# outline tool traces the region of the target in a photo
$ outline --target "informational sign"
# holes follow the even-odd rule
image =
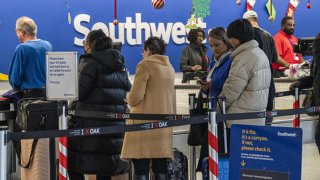
[[[77,57],[77,52],[48,52],[46,55],[46,64],[47,68],[46,69],[47,75],[46,81],[47,99],[52,100],[78,100],[78,82],[77,73],[78,75],[77,68],[78,64]]]
[[[302,130],[298,128],[280,127],[262,126],[240,125],[233,125],[231,129],[231,139],[230,170],[230,179],[251,180],[273,180],[277,179],[286,180],[300,180],[301,178],[302,143]]]

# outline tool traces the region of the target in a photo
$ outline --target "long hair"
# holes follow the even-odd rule
[[[228,49],[229,50],[233,48],[229,39],[227,35],[226,30],[222,27],[217,27],[209,31],[209,37],[211,37],[215,39],[223,41],[223,43],[225,43]]]

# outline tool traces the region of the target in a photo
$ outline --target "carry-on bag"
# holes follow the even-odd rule
[[[174,157],[172,160],[168,161],[168,180],[188,180],[188,161],[187,156],[182,153],[182,152],[175,148],[174,149]]]
[[[57,125],[59,124],[58,120],[57,101],[34,100],[28,99],[23,99],[18,102],[17,120],[16,122],[18,126],[21,130],[27,131],[48,130],[57,130],[59,126]]]

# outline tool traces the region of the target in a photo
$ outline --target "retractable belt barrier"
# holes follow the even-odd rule
[[[181,115],[165,114],[167,115],[159,114],[144,114],[144,118],[142,114],[125,114],[115,113],[95,112],[96,117],[92,115],[93,111],[80,111],[76,113],[72,112],[75,116],[88,117],[92,117],[110,119],[114,119],[114,117],[120,120],[120,119],[159,120],[161,121],[154,122],[150,122],[138,124],[126,125],[120,125],[103,127],[95,128],[87,128],[64,130],[33,131],[25,132],[20,132],[8,133],[8,140],[33,139],[47,138],[64,137],[64,136],[69,137],[97,135],[108,134],[121,133],[135,131],[157,129],[184,125],[206,123],[208,122],[209,118],[207,115]],[[256,118],[274,117],[317,112],[320,112],[320,106],[315,106],[317,107],[313,107],[294,109],[284,110],[268,111],[247,113],[227,114],[216,114],[217,122],[232,120],[257,119]]]
[[[207,123],[209,119],[208,115],[170,114],[141,114],[119,113],[112,113],[92,111],[77,111],[69,110],[67,114],[73,116],[79,117],[94,118],[113,119],[124,120],[128,119],[137,120],[160,120],[156,122],[151,122],[138,124],[128,125],[121,125],[104,127],[94,128],[71,129],[69,130],[56,130],[20,132],[13,132],[15,133],[8,132],[8,136],[7,141],[13,140],[28,139],[52,138],[59,137],[65,137],[86,136],[104,134],[122,133],[127,132],[134,131],[147,130],[192,124]],[[320,106],[315,107],[302,108],[285,110],[280,110],[261,112],[244,113],[230,114],[217,114],[217,122],[232,120],[250,119],[270,117],[285,116],[289,115],[311,113],[316,112],[320,112]],[[275,94],[276,97],[280,97],[284,96],[293,95],[295,91],[287,91],[281,92]],[[301,95],[305,93],[310,90],[300,90]],[[178,121],[172,121],[174,120],[180,120]]]
[[[294,90],[290,91],[286,91],[280,92],[275,93],[275,97],[281,97],[286,96],[295,95],[295,94]],[[309,91],[312,91],[309,89],[303,89],[299,91],[299,93],[300,95],[305,94]]]

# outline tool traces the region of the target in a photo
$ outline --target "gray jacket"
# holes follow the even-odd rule
[[[268,95],[271,78],[271,74],[269,62],[267,57],[264,52],[260,49],[258,44],[255,40],[251,40],[238,46],[231,55],[233,61],[230,68],[229,75],[223,87],[223,89],[220,95],[226,97],[226,113],[241,113],[248,112],[265,111],[267,105],[268,99]],[[264,125],[264,119],[250,119],[252,120],[228,121],[227,120],[229,128],[233,124],[249,124]]]

